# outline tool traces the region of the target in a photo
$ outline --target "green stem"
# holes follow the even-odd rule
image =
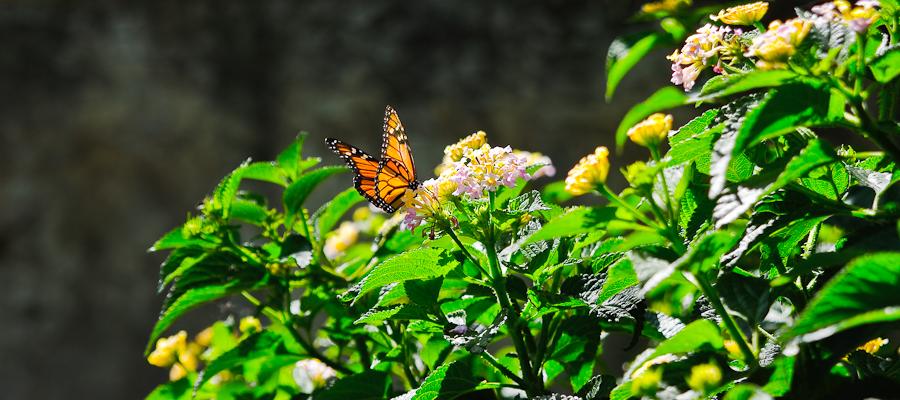
[[[530,396],[535,396],[543,392],[543,383],[532,371],[530,358],[520,330],[518,314],[514,312],[510,299],[505,287],[506,281],[501,269],[496,251],[496,241],[491,212],[495,203],[492,191],[489,195],[490,205],[488,227],[488,237],[486,241],[487,254],[490,268],[491,285],[496,295],[501,308],[501,312],[506,313],[506,319],[505,324],[515,347],[523,377],[526,393]]]
[[[664,166],[656,173],[661,182],[664,193],[664,199],[667,210],[669,214],[669,221],[663,221],[668,227],[671,220],[673,222],[676,217],[665,175],[665,169]],[[651,155],[658,165],[662,165],[658,146],[651,146],[650,149]]]
[[[502,373],[502,374],[518,384],[520,386],[524,388],[528,386],[526,382],[506,367],[499,362],[495,357],[486,350],[478,354],[490,364]]]
[[[465,256],[483,273],[487,276],[490,276],[477,259],[471,254],[458,237],[452,229],[453,228],[448,228],[447,231],[448,234],[454,242],[460,249]]]
[[[757,21],[756,20],[753,24],[754,27],[758,29],[760,33],[762,33],[766,32],[767,29],[766,28],[761,22]]]
[[[616,194],[611,191],[605,183],[602,183],[597,186],[597,190],[609,200],[630,213],[639,221],[648,226],[660,230],[664,230],[660,226],[647,218],[644,214],[628,204]]]
[[[745,358],[745,362],[755,368],[757,362],[756,357],[747,342],[747,339],[737,326],[735,322],[724,306],[715,289],[702,274],[694,275],[699,285],[701,290],[707,298],[712,304],[717,313],[721,316],[722,320],[732,339],[736,341],[740,348]]]
[[[365,337],[361,336],[355,336],[354,341],[358,351],[360,360],[363,364],[364,371],[371,368],[371,359],[365,339]]]
[[[857,56],[856,75],[854,83],[854,93],[855,97],[860,97],[862,90],[862,86],[865,68],[865,64],[864,60],[865,56],[865,49],[864,34],[856,34]]]

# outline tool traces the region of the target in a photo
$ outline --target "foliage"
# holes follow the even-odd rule
[[[687,44],[672,56],[675,87],[665,87],[627,113],[615,137],[619,148],[631,141],[650,150],[648,159],[621,168],[629,186],[616,192],[605,184],[610,164],[605,146],[585,157],[563,182],[551,183],[541,192],[528,188],[530,178],[549,174],[545,158],[488,146],[483,132],[448,148],[439,176],[408,195],[405,209],[392,216],[374,210],[350,187],[313,211],[307,201],[322,182],[348,170],[303,155],[304,133],[272,162],[244,163],[222,180],[194,214],[150,248],[169,253],[160,268],[159,291],[167,294],[145,354],[153,365],[169,368],[171,381],[154,389],[149,398],[453,399],[458,398],[622,399],[635,398],[816,398],[892,396],[900,380],[897,345],[882,338],[900,326],[900,195],[897,57],[899,4],[890,0],[873,9],[871,3],[798,11],[798,19],[763,25],[764,4],[721,11],[712,23],[689,36],[688,30],[720,9],[691,9],[684,0],[649,3],[637,20],[658,21],[661,29],[623,38],[609,48],[607,98],[632,66],[655,48],[676,47],[684,40],[709,46],[698,59]],[[254,311],[239,322],[229,317],[188,339],[184,332],[163,338],[185,313],[220,299],[241,299]],[[622,351],[606,338],[617,331],[631,338],[628,348],[642,348],[618,376],[600,355]],[[703,114],[670,132],[672,117],[653,113],[688,105],[699,107]],[[280,202],[244,188],[251,179],[282,189]],[[585,193],[609,200],[605,206],[567,206],[562,202]],[[849,147],[843,139],[857,136],[866,151]],[[741,30],[723,25],[728,20],[753,25]]]

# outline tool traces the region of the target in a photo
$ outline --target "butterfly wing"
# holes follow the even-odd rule
[[[348,166],[353,170],[354,176],[354,186],[361,195],[367,199],[370,203],[376,204],[379,202],[376,191],[376,177],[380,168],[379,161],[365,152],[356,147],[336,139],[328,138],[326,142],[329,148],[343,159]]]
[[[384,130],[382,147],[381,160],[392,159],[404,167],[404,178],[411,182],[416,181],[416,172],[412,155],[405,130],[396,112],[391,106],[387,106],[385,110],[384,125],[383,130]]]
[[[381,160],[375,182],[376,201],[374,204],[388,212],[393,212],[398,209],[403,205],[403,197],[407,190],[415,189],[415,185],[410,172],[401,162],[392,158],[385,158]]]

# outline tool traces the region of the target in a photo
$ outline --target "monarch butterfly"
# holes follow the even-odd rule
[[[391,106],[386,106],[383,129],[383,138],[380,161],[359,148],[339,140],[327,137],[326,142],[330,149],[343,159],[348,166],[354,171],[354,188],[371,203],[389,213],[393,212],[403,206],[403,197],[407,190],[416,190],[421,184],[416,178],[416,172],[413,159],[404,128],[396,112]]]

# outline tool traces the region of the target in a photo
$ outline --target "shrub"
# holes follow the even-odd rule
[[[540,191],[528,189],[530,179],[554,174],[547,157],[489,145],[482,131],[448,147],[438,175],[404,197],[405,208],[390,216],[375,210],[351,187],[312,211],[306,200],[324,179],[349,171],[343,166],[318,166],[320,159],[303,156],[304,134],[272,162],[246,162],[224,178],[193,216],[159,240],[151,250],[169,252],[161,268],[159,290],[168,294],[145,353],[152,364],[170,369],[171,382],[158,386],[150,398],[452,399],[459,398],[625,399],[630,398],[849,398],[896,395],[900,374],[896,345],[885,339],[900,321],[900,177],[895,162],[900,154],[900,126],[896,120],[900,58],[897,1],[835,1],[797,12],[797,18],[765,24],[766,2],[725,9],[691,9],[685,0],[648,3],[639,19],[659,22],[660,29],[615,41],[609,53],[607,98],[630,68],[656,47],[676,46],[671,56],[674,87],[665,87],[627,113],[616,132],[616,149],[629,140],[647,149],[648,158],[621,169],[629,185],[619,193],[607,186],[611,152],[601,145],[569,171],[565,180],[549,183]],[[163,337],[181,316],[200,305],[234,296],[247,300],[254,312],[239,321],[228,318],[192,336],[183,331]],[[599,355],[622,350],[603,341],[609,332],[623,332],[644,348],[617,377]],[[265,181],[284,191],[279,202],[240,188],[243,180]],[[673,130],[673,118],[661,112],[684,105],[697,105],[703,114]],[[866,151],[820,138],[821,127],[869,141]],[[609,201],[607,206],[563,206],[572,196],[599,196]],[[686,27],[704,24],[692,35]]]

